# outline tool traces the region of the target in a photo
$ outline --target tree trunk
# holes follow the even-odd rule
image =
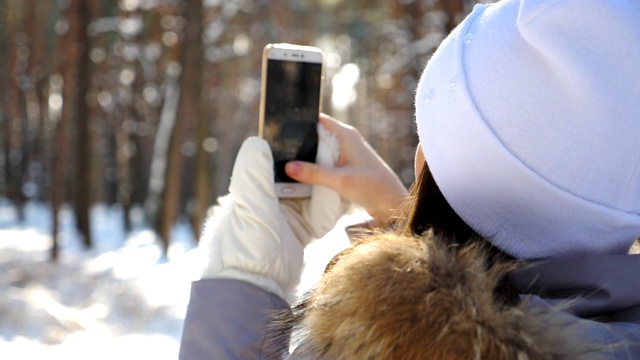
[[[51,74],[52,65],[48,57],[49,53],[47,47],[50,36],[47,22],[42,20],[47,18],[55,5],[51,2],[39,2],[32,0],[30,6],[34,23],[30,38],[31,58],[29,69],[29,77],[33,85],[28,95],[28,115],[29,127],[30,161],[28,174],[29,180],[37,191],[31,195],[36,197],[39,201],[50,198],[44,191],[48,187],[46,174],[50,174],[51,156],[46,150],[50,145],[51,135],[47,129],[46,122],[48,118],[48,97],[46,92],[49,78]]]
[[[90,165],[92,150],[92,140],[90,130],[90,110],[84,98],[89,91],[91,62],[89,56],[91,40],[88,35],[87,29],[92,17],[89,0],[71,0],[70,8],[71,35],[74,41],[76,70],[75,85],[75,92],[73,98],[75,110],[73,116],[76,134],[75,149],[76,183],[74,187],[74,207],[77,228],[83,238],[84,245],[89,249],[92,245],[90,218],[90,209],[92,200],[91,177]]]
[[[24,174],[24,127],[26,120],[26,110],[25,98],[21,88],[26,78],[26,71],[29,55],[24,23],[24,16],[25,10],[22,3],[9,14],[9,24],[13,29],[12,36],[9,40],[9,86],[7,108],[7,117],[4,132],[6,148],[5,154],[5,170],[7,197],[17,206],[20,219],[24,218],[23,208],[25,200],[22,190],[22,185]]]
[[[8,118],[7,107],[9,100],[7,97],[7,84],[9,80],[10,69],[7,65],[8,61],[1,61],[0,64],[0,156],[2,156],[4,164],[0,167],[0,194],[6,195],[6,182],[7,178],[6,165],[6,159],[5,155],[8,151],[5,135]],[[9,59],[9,44],[10,40],[7,35],[14,32],[10,25],[8,19],[12,11],[11,2],[5,6],[3,13],[0,14],[0,58],[5,59]]]
[[[211,203],[212,191],[210,172],[210,154],[204,146],[206,139],[211,135],[211,116],[206,116],[207,98],[202,75],[205,73],[203,63],[203,45],[201,41],[203,28],[203,11],[201,2],[194,2],[187,18],[191,26],[187,28],[187,42],[193,41],[193,47],[187,57],[186,61],[195,71],[185,73],[184,82],[185,96],[195,100],[194,111],[192,115],[186,114],[189,109],[185,106],[181,106],[185,115],[196,120],[195,133],[195,143],[197,147],[194,170],[195,174],[194,183],[193,203],[191,218],[191,225],[195,235],[198,239],[206,214],[207,210]]]
[[[57,42],[57,48],[55,61],[61,76],[62,82],[52,91],[60,91],[63,99],[61,111],[58,118],[53,118],[49,120],[56,123],[55,136],[50,153],[53,153],[52,162],[51,202],[52,210],[52,236],[53,242],[51,250],[51,257],[53,261],[57,261],[59,257],[59,241],[58,237],[60,228],[59,219],[60,210],[67,197],[67,178],[69,151],[69,131],[70,133],[69,124],[71,120],[73,88],[73,76],[72,72],[73,66],[69,62],[73,57],[72,47],[73,43],[69,37],[69,33],[60,35]],[[62,17],[68,18],[69,14],[69,10],[65,11],[61,8]]]
[[[182,169],[177,162],[181,162],[179,150],[184,136],[182,124],[177,122],[181,96],[181,82],[182,74],[185,70],[183,66],[185,61],[179,61],[184,55],[184,38],[169,49],[168,64],[164,84],[165,91],[163,105],[161,110],[154,144],[149,183],[148,195],[146,203],[147,211],[154,229],[160,238],[165,254],[168,250],[170,230],[175,220],[173,213],[177,214],[177,209],[165,209],[165,207],[177,207],[177,201],[170,203],[175,200],[171,193],[167,194],[168,188],[179,187],[179,181],[172,177],[179,176]]]
[[[132,230],[130,215],[133,200],[135,168],[134,159],[138,150],[134,135],[134,129],[140,122],[135,111],[136,97],[144,92],[144,73],[137,56],[136,60],[124,59],[121,66],[124,70],[133,72],[133,79],[129,82],[121,83],[116,86],[123,94],[130,93],[132,98],[127,102],[123,101],[118,118],[114,123],[118,125],[115,128],[116,158],[118,178],[117,185],[117,202],[122,206],[125,231],[128,232]],[[132,38],[123,33],[122,42],[142,52],[143,45],[139,36]],[[120,15],[122,20],[130,17],[142,17],[141,9],[135,9],[134,12],[126,12]]]
[[[181,63],[183,71],[180,83],[181,94],[179,101],[178,121],[172,134],[167,165],[166,180],[166,186],[162,198],[162,205],[160,209],[160,220],[158,230],[166,252],[168,250],[171,230],[176,222],[180,207],[180,195],[181,183],[184,177],[184,156],[181,151],[189,126],[201,116],[200,112],[202,84],[201,60],[202,56],[201,47],[202,25],[202,1],[189,1],[186,6],[186,25],[184,43],[182,50]]]
[[[89,217],[89,211],[91,200],[91,190],[89,165],[91,154],[91,142],[89,130],[89,110],[85,100],[89,87],[89,40],[87,32],[87,27],[91,18],[89,4],[83,0],[71,0],[65,13],[69,22],[69,31],[63,38],[59,39],[59,54],[65,54],[60,58],[63,77],[63,101],[62,114],[57,126],[53,163],[54,174],[53,179],[54,189],[52,193],[53,221],[52,229],[54,241],[52,249],[52,258],[57,260],[59,250],[58,246],[59,212],[65,198],[67,181],[69,140],[70,136],[71,124],[75,127],[75,158],[76,180],[72,185],[74,198],[73,204],[76,217],[76,226],[82,237],[84,245],[88,248],[92,245]]]
[[[448,21],[446,27],[447,34],[451,32],[460,22],[464,17],[466,15],[464,11],[464,0],[441,0],[440,2],[442,9],[448,16]]]

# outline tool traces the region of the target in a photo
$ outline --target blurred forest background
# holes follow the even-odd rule
[[[236,152],[245,137],[257,134],[261,55],[264,45],[275,41],[318,46],[326,53],[324,112],[356,126],[408,186],[413,180],[413,153],[417,142],[413,120],[413,92],[421,71],[440,40],[470,11],[476,0],[397,0],[393,1],[289,0],[0,0],[0,197],[10,200],[20,211],[29,200],[50,204],[53,216],[51,257],[58,258],[58,211],[63,205],[72,207],[78,231],[87,247],[92,247],[89,208],[98,203],[122,206],[124,228],[130,227],[132,216],[144,216],[167,251],[171,229],[179,218],[188,218],[195,234],[199,233],[207,208],[226,190]]]

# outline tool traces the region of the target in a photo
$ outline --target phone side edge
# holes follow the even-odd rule
[[[266,107],[266,92],[267,72],[268,56],[274,44],[268,44],[264,47],[262,60],[261,81],[259,113],[258,135],[260,138],[264,138],[264,119]]]

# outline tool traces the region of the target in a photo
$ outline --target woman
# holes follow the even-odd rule
[[[365,358],[640,358],[640,257],[628,253],[640,233],[640,129],[635,100],[640,98],[640,25],[640,4],[634,1],[570,0],[559,1],[506,0],[490,6],[479,5],[443,42],[425,69],[416,93],[416,119],[420,141],[416,157],[417,184],[412,188],[408,215],[396,219],[396,227],[408,229],[401,235],[377,235],[340,254],[328,268],[320,284],[293,309],[292,316],[279,322],[292,330],[297,345],[292,357]],[[329,136],[321,137],[319,164],[291,163],[286,168],[292,178],[316,185],[311,200],[278,203],[272,191],[269,150],[257,139],[248,140],[240,151],[231,184],[229,203],[221,207],[203,236],[210,251],[203,281],[194,283],[180,355],[184,358],[256,358],[280,355],[288,339],[270,336],[269,311],[287,309],[287,290],[299,276],[302,249],[309,240],[327,231],[345,208],[341,198],[361,205],[382,224],[393,214],[406,190],[355,130],[324,116],[320,121],[340,142],[340,158]]]

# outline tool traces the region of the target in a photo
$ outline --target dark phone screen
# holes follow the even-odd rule
[[[274,159],[275,173],[275,182],[296,182],[284,173],[284,165],[290,160],[315,161],[318,141],[317,132],[317,125],[319,113],[321,77],[321,64],[314,63],[285,61],[269,59],[267,65],[267,73],[263,135],[271,147]]]

